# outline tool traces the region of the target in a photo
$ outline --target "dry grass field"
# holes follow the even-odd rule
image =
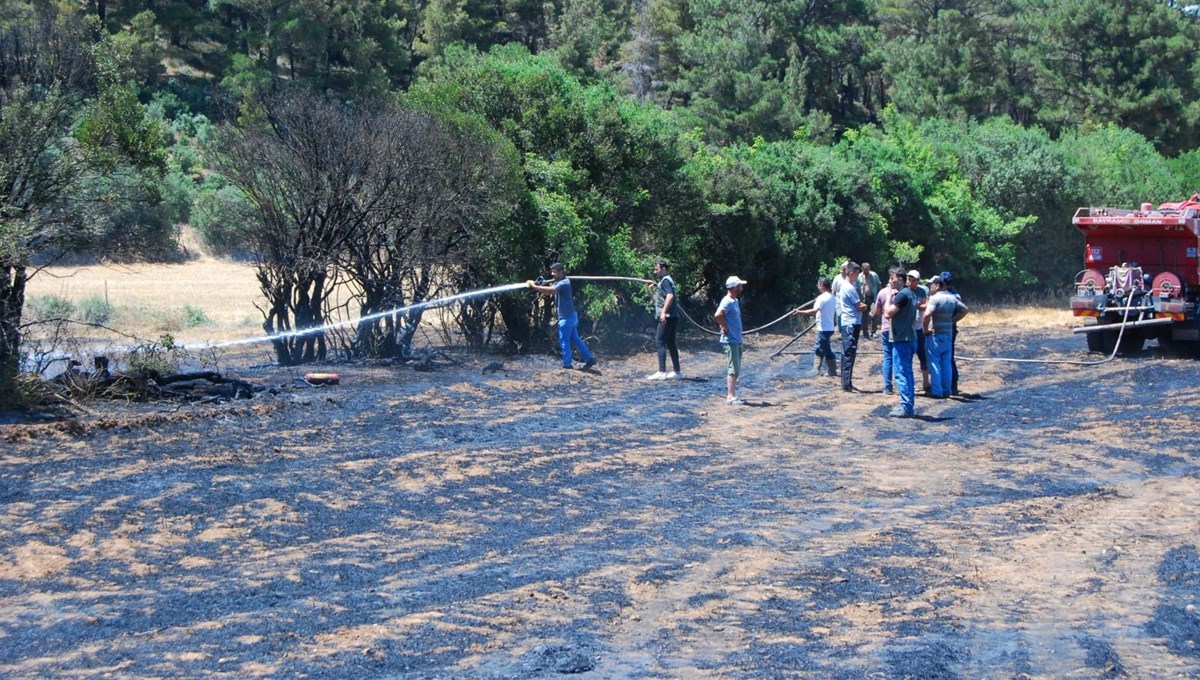
[[[184,341],[223,340],[257,333],[263,317],[254,305],[260,296],[252,265],[211,258],[203,258],[180,264],[95,265],[51,267],[39,272],[28,285],[27,295],[30,300],[46,296],[58,296],[76,305],[91,297],[106,300],[113,308],[114,316],[109,325],[123,332],[139,335],[149,335],[168,330]],[[207,321],[189,328],[183,321],[182,309],[190,308],[202,311]]]

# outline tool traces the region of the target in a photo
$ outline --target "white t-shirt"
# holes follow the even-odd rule
[[[818,312],[817,316],[819,324],[819,330],[830,332],[836,330],[836,306],[835,299],[832,293],[827,291],[820,294],[816,299],[814,303],[814,308]]]

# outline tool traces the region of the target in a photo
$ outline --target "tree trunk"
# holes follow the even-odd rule
[[[20,370],[20,326],[25,298],[25,287],[27,275],[25,266],[2,266],[0,270],[0,408],[12,406],[16,395],[15,382]]]

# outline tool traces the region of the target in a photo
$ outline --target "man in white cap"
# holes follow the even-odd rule
[[[721,301],[714,316],[722,331],[720,340],[727,358],[727,405],[744,405],[746,401],[737,396],[737,383],[741,370],[743,340],[739,298],[744,286],[748,282],[736,276],[729,276],[725,283],[727,294]]]
[[[929,370],[925,338],[922,328],[922,318],[928,299],[928,289],[921,284],[919,271],[914,269],[907,272],[906,285],[917,296],[919,312],[914,324],[917,340],[917,346],[915,352],[920,368],[922,376],[922,390],[925,395],[929,395],[931,391],[931,379]]]

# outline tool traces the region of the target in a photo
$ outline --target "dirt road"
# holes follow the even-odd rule
[[[798,358],[767,360],[779,337],[748,348],[743,408],[724,404],[720,354],[703,338],[684,348],[684,369],[694,379],[649,384],[650,355],[602,362],[595,373],[559,371],[550,356],[509,361],[502,372],[484,375],[473,365],[420,374],[404,368],[339,367],[340,387],[296,387],[294,370],[228,370],[278,393],[224,406],[115,406],[108,416],[0,426],[0,676],[441,678],[445,677],[758,678],[1200,677],[1200,423],[1200,365],[1192,360],[1151,355],[1092,367],[994,362],[963,363],[965,399],[918,399],[918,420],[888,419],[895,398],[879,394],[877,343],[864,343],[857,374],[862,394],[844,395],[830,379],[804,379]],[[1067,333],[984,327],[963,335],[961,355],[1085,359],[1082,340]]]

